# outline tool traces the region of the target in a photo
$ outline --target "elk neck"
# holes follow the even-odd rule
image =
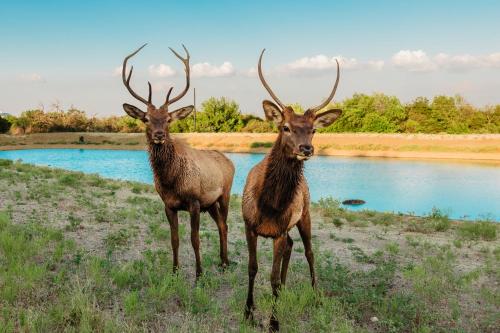
[[[154,144],[152,140],[148,137],[148,145],[149,159],[155,177],[164,185],[173,185],[180,172],[181,168],[182,160],[176,151],[176,145],[168,134],[165,143],[161,145]]]
[[[282,143],[282,135],[280,133],[269,155],[264,177],[264,181],[259,200],[259,205],[263,213],[270,217],[275,217],[279,215],[287,209],[293,200],[299,186],[303,179],[303,168],[304,162],[286,155],[284,146]]]

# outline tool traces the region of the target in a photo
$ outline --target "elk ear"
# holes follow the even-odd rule
[[[138,119],[144,122],[146,122],[146,113],[142,111],[138,108],[132,105],[125,103],[124,102],[123,107],[124,111],[130,116],[136,119]]]
[[[265,115],[267,120],[272,121],[277,125],[281,124],[282,120],[283,120],[283,116],[282,112],[277,105],[272,102],[268,100],[264,100],[263,103],[263,107]]]
[[[170,115],[172,117],[172,121],[184,119],[186,117],[194,110],[194,106],[192,105],[184,107],[178,109],[171,112]]]
[[[326,127],[330,125],[336,120],[339,118],[342,113],[342,110],[338,109],[333,109],[326,111],[316,115],[314,121],[314,127],[317,128],[321,128]]]

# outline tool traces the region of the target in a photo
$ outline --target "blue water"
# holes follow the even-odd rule
[[[323,197],[332,196],[341,200],[348,199],[364,199],[366,204],[356,209],[371,209],[379,211],[390,211],[424,215],[429,213],[433,207],[439,208],[454,218],[487,218],[500,221],[500,167],[490,165],[406,160],[333,157],[315,157],[306,163],[306,175],[310,188],[312,200],[316,201]],[[25,162],[40,165],[45,165],[88,173],[98,173],[104,177],[152,183],[153,179],[146,151],[110,150],[60,149],[31,149],[33,150],[0,151],[0,158],[15,160],[20,159]],[[236,165],[236,173],[232,192],[241,194],[249,170],[263,158],[263,154],[227,154]]]

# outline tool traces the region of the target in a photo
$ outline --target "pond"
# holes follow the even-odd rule
[[[351,199],[362,199],[367,203],[358,207],[347,207],[351,209],[366,209],[426,215],[435,207],[455,218],[465,218],[469,219],[484,218],[500,221],[500,167],[493,165],[389,159],[378,159],[316,156],[306,163],[305,172],[310,188],[312,200],[316,201],[325,197],[331,196],[340,200]],[[37,165],[45,165],[88,173],[98,173],[104,177],[152,183],[152,176],[146,151],[120,150],[52,149],[29,149],[31,150],[0,151],[0,158],[4,159],[19,160]],[[229,153],[228,155],[237,167],[232,192],[241,195],[249,170],[263,158],[264,154],[243,154]]]

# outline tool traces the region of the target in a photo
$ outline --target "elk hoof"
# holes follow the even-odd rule
[[[269,333],[278,332],[280,328],[279,327],[279,322],[276,318],[272,317],[271,316],[269,327]]]
[[[254,315],[253,313],[254,307],[253,305],[251,306],[245,306],[245,313],[244,311],[245,319],[248,321],[252,324],[255,325]]]

